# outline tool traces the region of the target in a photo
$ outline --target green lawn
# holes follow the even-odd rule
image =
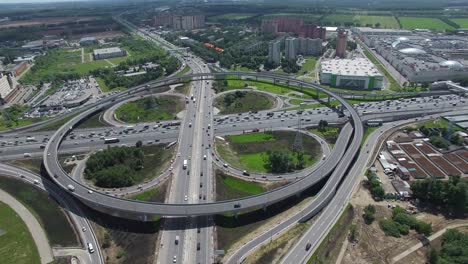
[[[148,97],[144,98],[134,101],[125,103],[116,109],[115,113],[117,118],[125,122],[130,123],[148,122],[160,120],[170,120],[175,119],[178,112],[182,111],[185,105],[179,97],[173,96],[161,96],[159,97]]]
[[[164,202],[169,181],[166,181],[166,182],[156,187],[132,196],[128,198],[134,200],[144,201],[155,202]]]
[[[262,81],[248,80],[244,80],[232,79],[227,81],[227,90],[237,89],[241,89],[245,88],[245,84],[255,87],[260,90],[276,94],[284,95],[293,91],[304,93],[312,98],[316,97],[316,92],[309,89],[304,89],[302,92],[299,87],[292,86],[288,87],[283,84],[275,84],[267,82]],[[319,92],[319,97],[322,98],[326,97],[326,94]]]
[[[14,179],[6,177],[0,177],[0,188],[13,196],[26,207],[30,210],[44,229],[47,235],[49,241],[52,246],[59,246],[66,247],[77,246],[79,243],[74,231],[67,218],[63,212],[60,205],[46,193],[30,185]]]
[[[453,27],[447,24],[441,20],[437,18],[421,17],[399,17],[399,19],[404,29],[422,29],[443,30],[450,30],[454,29]]]
[[[226,141],[216,140],[216,150],[223,159],[231,165],[240,169],[246,170],[250,172],[262,173],[266,173],[270,172],[267,153],[269,150],[274,151],[276,150],[281,151],[288,150],[292,152],[295,159],[297,154],[292,151],[292,147],[295,137],[295,133],[288,131],[276,131],[271,135],[264,133],[252,133],[226,137]],[[320,156],[321,151],[319,143],[312,137],[303,136],[304,152],[304,158],[307,166],[311,166]]]
[[[262,152],[258,153],[246,154],[241,154],[239,155],[239,159],[241,163],[243,166],[243,168],[250,172],[254,172],[267,173],[268,171],[267,164],[266,160],[268,157],[266,152]]]
[[[317,61],[317,57],[309,56],[307,56],[303,59],[305,59],[305,63],[302,64],[300,69],[297,75],[301,75],[307,73],[307,72],[311,72],[315,70],[315,66]]]
[[[233,96],[232,92],[218,97],[215,101],[215,106],[220,110],[219,114],[224,114],[243,113],[251,111],[267,110],[272,108],[274,104],[274,100],[271,96],[264,94],[256,92],[244,92],[244,95],[241,97],[237,97],[228,105],[224,98]]]
[[[0,202],[0,229],[1,233],[0,238],[0,263],[30,264],[37,263],[41,263],[38,251],[34,241],[27,227],[21,218],[17,215],[15,211],[5,204]]]
[[[229,136],[229,141],[236,143],[260,142],[271,141],[275,140],[273,136],[269,133],[245,133],[247,134]]]
[[[25,119],[20,119],[18,122],[18,124],[14,123],[13,122],[12,126],[8,126],[1,122],[0,123],[0,131],[5,130],[11,129],[12,128],[16,128],[20,127],[25,126],[39,122],[48,119],[46,118],[29,118]],[[0,118],[1,120],[1,116]]]
[[[378,129],[378,127],[366,127],[365,130],[362,141],[361,142],[361,147],[362,145],[367,139],[369,135]]]
[[[401,89],[401,88],[390,73],[385,69],[377,58],[368,50],[363,46],[362,45],[364,53],[369,60],[375,65],[376,65],[381,73],[383,73],[386,78],[389,83],[390,81],[390,85],[389,89],[392,90],[397,91]]]
[[[298,99],[293,99],[289,100],[289,104],[290,103],[294,105],[299,105],[304,102],[305,102],[305,101]]]
[[[216,182],[216,200],[219,201],[233,199],[259,194],[268,190],[263,184],[255,182],[251,182],[234,177],[226,174],[220,170],[215,170]]]
[[[468,28],[468,18],[454,18],[450,19],[450,20],[460,26],[460,28]]]
[[[326,25],[338,25],[336,24],[344,25],[348,23],[354,23],[352,24],[358,23],[362,26],[366,26],[368,23],[374,27],[376,23],[380,23],[380,28],[394,28],[398,29],[399,25],[395,17],[391,16],[378,16],[356,15],[346,15],[339,14],[335,15],[329,15],[320,21]]]
[[[189,72],[190,71],[190,67],[189,66],[185,66],[181,71],[176,74],[177,77],[181,76]]]

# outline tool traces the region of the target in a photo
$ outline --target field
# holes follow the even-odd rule
[[[321,18],[321,15],[308,14],[300,13],[272,13],[274,14],[269,14],[262,16],[262,19],[269,19],[277,17],[285,17],[283,16],[291,17],[302,18],[304,21],[305,22],[311,23],[316,22]]]
[[[292,147],[295,136],[295,132],[283,131],[274,131],[272,135],[264,133],[256,133],[233,136],[227,136],[225,141],[216,140],[216,149],[222,158],[227,162],[233,166],[250,172],[267,173],[271,171],[269,167],[267,151],[269,150],[273,151],[276,150],[280,151],[287,150],[292,151]],[[312,137],[303,136],[303,140],[305,156],[306,166],[310,166],[317,160],[321,152],[319,143]]]
[[[321,20],[322,24],[327,25],[339,25],[354,24],[358,24],[361,26],[371,25],[373,27],[378,23],[380,23],[380,28],[393,28],[398,29],[399,25],[395,17],[391,16],[378,16],[356,15],[330,15],[325,17],[325,18]]]
[[[267,110],[272,108],[274,104],[274,99],[270,96],[265,94],[254,92],[246,92],[243,97],[237,97],[231,102],[229,102],[229,106],[226,102],[226,97],[231,97],[234,95],[231,93],[226,94],[219,97],[215,100],[215,106],[220,110],[220,114],[225,114],[242,113],[246,112],[253,111]]]
[[[404,29],[422,29],[443,30],[449,30],[454,29],[453,27],[447,24],[441,20],[437,18],[432,18],[426,17],[428,18],[418,17],[399,17],[399,19]]]
[[[69,49],[65,48],[49,50],[46,55],[37,57],[34,64],[30,71],[21,78],[21,82],[26,84],[37,83],[41,81],[48,82],[66,79],[89,74],[91,71],[102,68],[108,68],[113,67],[129,59],[139,59],[154,56],[161,56],[163,59],[165,52],[161,49],[146,41],[135,38],[128,37],[118,39],[119,45],[128,52],[129,56],[103,60],[89,61],[89,55],[93,49],[102,47],[96,45],[84,48],[84,63],[82,63],[82,49]],[[106,85],[100,87],[106,92]],[[102,85],[102,81],[98,84]]]
[[[0,177],[0,188],[13,196],[31,211],[41,225],[45,230],[49,241],[52,246],[61,246],[66,247],[80,245],[73,229],[64,213],[58,203],[46,193],[35,188],[27,184],[17,180],[5,177]]]
[[[214,21],[229,20],[234,21],[238,20],[242,20],[250,18],[255,16],[258,14],[252,13],[227,13],[225,14],[213,16],[208,18],[208,20]]]
[[[0,202],[0,255],[0,263],[30,264],[36,263],[40,263],[40,258],[34,241],[27,227],[20,217],[16,213],[15,211],[5,204]]]
[[[450,19],[450,20],[460,26],[460,28],[468,28],[468,18],[454,18]]]
[[[162,96],[157,98],[153,97],[148,97],[134,101],[125,103],[116,109],[115,113],[117,118],[122,121],[129,123],[148,122],[160,120],[169,120],[176,119],[176,114],[184,109],[184,105],[183,101],[179,97],[171,96]]]

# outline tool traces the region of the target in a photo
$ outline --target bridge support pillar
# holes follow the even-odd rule
[[[318,101],[319,97],[319,89],[316,89],[316,98]]]
[[[237,210],[234,214],[234,218],[237,219],[238,219],[238,212]]]
[[[263,205],[263,208],[262,208],[265,213],[267,210],[267,205]]]
[[[301,83],[299,83],[300,90],[303,91],[303,84]]]
[[[327,99],[327,104],[330,105],[330,96],[328,94]]]

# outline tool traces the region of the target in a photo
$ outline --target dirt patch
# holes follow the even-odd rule
[[[152,222],[145,222],[129,220],[115,217],[89,209],[87,209],[89,216],[97,235],[100,245],[103,250],[104,258],[106,263],[114,264],[129,263],[154,263],[154,258],[158,233],[160,229],[160,220]]]

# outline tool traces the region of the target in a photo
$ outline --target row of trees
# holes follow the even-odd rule
[[[413,193],[413,197],[426,204],[445,210],[458,216],[464,216],[468,207],[468,180],[464,179],[459,176],[451,176],[448,181],[443,181],[431,178],[418,181],[414,181],[411,185],[411,189]]]
[[[369,185],[369,189],[373,198],[377,200],[382,200],[385,196],[385,192],[380,181],[379,182],[378,176],[374,173],[368,170],[367,177]]]
[[[135,185],[138,171],[143,168],[144,154],[141,148],[116,147],[110,148],[109,146],[106,150],[95,153],[86,161],[85,177],[86,179],[93,180],[96,186],[107,188],[120,188]]]

